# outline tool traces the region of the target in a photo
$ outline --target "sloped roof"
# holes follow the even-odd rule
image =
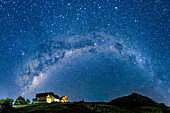
[[[34,97],[32,100],[36,100]]]
[[[54,95],[54,98],[59,99],[61,98],[57,95]]]
[[[42,97],[46,96],[51,95],[55,96],[53,92],[45,92],[47,93],[42,93],[36,94],[36,97]]]
[[[21,96],[20,96],[16,99],[19,100],[23,100],[25,99]]]

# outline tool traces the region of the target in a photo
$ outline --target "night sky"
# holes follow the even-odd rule
[[[0,0],[0,98],[5,98],[9,97],[15,99],[20,95],[31,100],[34,98],[36,93],[50,92],[52,91],[60,96],[66,95],[69,101],[79,101],[81,100],[99,102],[99,101],[108,102],[118,97],[128,95],[134,92],[150,97],[155,101],[164,103],[170,106],[170,54],[169,19],[169,12],[170,0]]]

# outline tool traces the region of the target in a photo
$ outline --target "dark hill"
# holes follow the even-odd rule
[[[151,106],[155,107],[168,108],[168,107],[161,103],[162,104],[159,104],[151,99],[147,97],[140,95],[136,93],[132,93],[131,95],[123,97],[118,98],[113,100],[108,103],[111,105],[113,105],[119,107],[132,107],[147,106]]]

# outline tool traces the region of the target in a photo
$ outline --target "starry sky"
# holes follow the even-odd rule
[[[107,102],[118,97],[128,95],[134,92],[150,97],[155,101],[164,103],[170,105],[170,56],[169,19],[169,13],[170,0],[0,0],[0,98],[5,98],[10,97],[14,99],[21,95],[26,98],[33,99],[36,93],[48,92],[52,91],[60,96],[66,95],[70,101],[79,101],[83,99],[86,101],[101,102]]]

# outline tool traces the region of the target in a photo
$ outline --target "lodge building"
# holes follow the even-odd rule
[[[67,97],[68,96],[64,96],[60,98],[57,94],[56,96],[53,92],[45,92],[47,93],[42,93],[36,94],[36,99],[33,99],[33,103],[46,103],[59,102],[68,102]]]

